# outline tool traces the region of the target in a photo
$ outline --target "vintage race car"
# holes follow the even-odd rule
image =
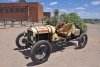
[[[78,41],[78,47],[80,48],[84,48],[86,46],[88,39],[88,37],[86,33],[83,33],[83,32],[80,26],[78,25],[74,25],[70,23],[65,24],[64,22],[59,22],[61,23],[58,23],[55,27],[50,25],[36,26],[38,27],[31,27],[27,29],[27,32],[20,33],[16,38],[16,44],[18,48],[23,49],[32,48],[31,51],[31,52],[30,56],[32,60],[35,64],[39,64],[44,62],[47,61],[50,55],[50,54],[52,51],[51,43],[55,43],[59,42],[72,40],[75,39]]]

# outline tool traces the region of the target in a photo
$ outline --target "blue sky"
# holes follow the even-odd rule
[[[60,13],[66,13],[75,12],[82,18],[99,18],[100,20],[100,0],[25,0],[28,2],[38,2],[42,4],[44,8],[43,10],[46,12],[51,12],[52,16],[55,9],[58,9],[59,6]],[[0,0],[0,2],[18,2],[18,0]]]

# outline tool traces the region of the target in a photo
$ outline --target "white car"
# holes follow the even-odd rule
[[[78,40],[78,47],[80,48],[84,48],[86,46],[88,39],[88,38],[87,34],[83,33],[83,32],[80,26],[78,25],[74,25],[70,23],[64,24],[66,23],[58,23],[55,27],[50,25],[47,25],[35,27],[31,27],[27,29],[27,32],[20,33],[17,37],[16,40],[16,44],[18,48],[22,49],[26,49],[30,47],[32,47],[30,56],[32,60],[35,64],[39,64],[44,62],[47,61],[50,55],[50,54],[52,51],[51,43],[56,42],[63,41],[67,41],[75,39]]]

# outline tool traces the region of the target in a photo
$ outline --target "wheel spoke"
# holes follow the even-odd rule
[[[83,36],[81,41],[81,45],[84,46],[85,46],[86,42],[86,36]]]
[[[22,39],[24,39],[23,35],[21,38]]]
[[[32,60],[35,64],[40,64],[48,60],[49,57],[52,49],[51,50],[51,45],[48,41],[42,40],[40,41],[39,41],[33,45],[33,48],[32,48],[30,56]]]
[[[21,47],[26,47],[26,45],[27,44],[23,43],[24,38],[25,39],[27,38],[23,36],[21,38],[20,36],[19,43],[23,46]]]
[[[31,46],[27,41],[26,38],[27,40],[27,36],[23,36],[23,33],[21,33],[17,36],[16,41],[16,43],[17,47],[21,49],[25,49]],[[29,45],[28,46],[28,44],[29,44]]]
[[[36,59],[39,60],[43,59],[45,56],[47,52],[47,46],[43,45],[41,45],[41,47],[40,45],[36,51]]]
[[[78,42],[79,48],[84,48],[86,46],[88,38],[87,34],[84,33],[83,32],[79,38],[79,41]]]

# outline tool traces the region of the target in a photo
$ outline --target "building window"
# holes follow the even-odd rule
[[[26,8],[22,8],[22,12],[26,12]]]
[[[16,8],[16,12],[18,12],[18,8]]]
[[[5,13],[18,12],[26,12],[27,11],[26,8],[14,8],[10,9],[0,9],[0,13]]]
[[[0,9],[0,14],[2,11],[2,9]]]
[[[2,12],[5,13],[8,11],[6,9],[2,9]]]
[[[20,8],[16,11],[21,12],[22,12],[22,9]]]
[[[8,7],[3,7],[6,8]]]
[[[10,13],[11,11],[11,9],[7,9],[7,13]]]
[[[16,9],[12,9],[12,12],[17,12]]]

